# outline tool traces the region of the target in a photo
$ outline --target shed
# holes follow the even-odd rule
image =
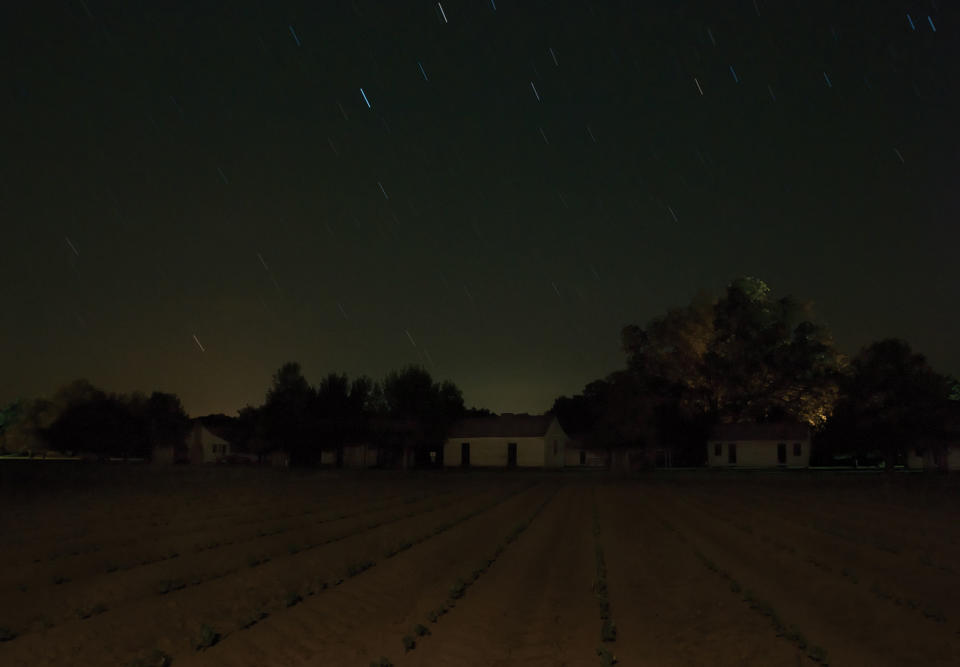
[[[565,453],[569,438],[553,415],[504,414],[499,416],[467,418],[454,423],[444,444],[443,460],[445,467],[532,467],[559,468],[564,465]]]
[[[564,461],[564,468],[610,468],[610,449],[605,447],[590,445],[591,433],[571,433],[565,450]]]
[[[716,425],[707,440],[707,461],[709,467],[761,468],[765,467],[806,468],[809,464],[811,441],[809,426],[798,422],[782,422],[764,423],[743,422]]]
[[[194,419],[187,437],[187,449],[189,453],[189,459],[191,463],[211,463],[227,458],[232,452],[231,444],[223,435],[214,431],[215,427],[209,427],[200,419]]]
[[[942,415],[944,420],[942,433],[934,436],[926,436],[919,438],[917,443],[907,451],[907,468],[912,469],[919,469],[927,471],[960,471],[960,402],[951,401],[943,408]]]

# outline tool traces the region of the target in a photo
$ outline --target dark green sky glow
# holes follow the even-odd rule
[[[960,375],[960,281],[957,277],[959,16],[944,2],[529,2],[473,0],[438,3],[356,0],[352,2],[151,2],[69,0],[2,10],[3,104],[7,129],[0,169],[1,401],[46,394],[77,376],[114,391],[161,389],[178,393],[190,413],[228,412],[262,400],[272,373],[286,360],[299,360],[312,383],[331,370],[380,378],[389,369],[416,362],[463,388],[467,404],[503,411],[543,411],[556,397],[624,365],[618,331],[687,302],[700,287],[719,291],[736,274],[759,275],[775,291],[812,299],[846,353],[882,336],[903,336],[940,371]]]

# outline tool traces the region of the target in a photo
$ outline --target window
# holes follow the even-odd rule
[[[722,456],[722,443],[715,443],[714,446],[714,456],[717,457]]]
[[[729,443],[728,448],[728,464],[734,464],[737,462],[736,453],[736,443]]]
[[[558,441],[555,439],[553,442],[553,454],[556,455],[558,451]]]
[[[793,448],[793,455],[796,457],[801,455],[802,448],[801,443],[797,442],[799,443],[794,443]]]

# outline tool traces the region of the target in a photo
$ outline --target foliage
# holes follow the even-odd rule
[[[428,371],[412,364],[399,371],[391,371],[385,377],[382,384],[382,408],[386,417],[412,421],[417,428],[408,434],[408,442],[401,443],[405,449],[417,448],[418,462],[426,463],[429,450],[439,450],[452,424],[466,414],[461,390],[452,381],[434,382]]]
[[[299,364],[295,362],[287,362],[274,374],[272,385],[267,393],[262,413],[264,435],[273,446],[289,453],[292,464],[305,465],[316,463],[319,459],[319,452],[314,443],[314,436],[316,429],[315,416],[311,410],[315,403],[315,393],[304,377]]]
[[[288,362],[277,371],[262,407],[248,406],[239,412],[240,430],[250,450],[260,453],[276,448],[288,452],[293,465],[317,465],[324,448],[340,451],[344,445],[353,442],[371,441],[389,449],[416,451],[421,462],[429,460],[428,452],[441,446],[451,424],[465,414],[461,391],[451,382],[434,383],[427,370],[414,366],[388,373],[383,382],[378,384],[366,376],[355,377],[352,382],[345,374],[328,373],[314,389],[309,385],[298,363]]]
[[[825,449],[835,452],[851,449],[859,456],[865,456],[878,449],[888,470],[892,470],[895,464],[904,462],[908,450],[926,443],[933,447],[947,436],[952,402],[950,398],[953,388],[950,378],[935,373],[923,355],[914,353],[905,341],[898,339],[884,339],[864,347],[851,363],[850,371],[843,379],[835,416],[827,425],[817,442]]]
[[[642,326],[630,325],[622,330],[621,339],[628,367],[587,385],[581,395],[556,399],[552,410],[568,432],[589,431],[593,446],[644,446],[656,443],[672,446],[674,464],[691,465],[702,463],[704,438],[717,421],[762,421],[797,420],[813,425],[822,425],[833,410],[846,360],[837,351],[828,330],[814,318],[812,306],[789,296],[774,300],[769,287],[760,279],[745,277],[733,280],[719,298],[701,291],[687,306],[671,309]]]
[[[72,404],[64,410],[44,433],[46,441],[56,450],[94,453],[102,456],[150,456],[150,442],[147,424],[121,397],[113,395],[100,395],[85,401]]]
[[[837,397],[839,374],[845,364],[825,326],[816,323],[811,305],[788,296],[773,301],[769,287],[759,279],[747,277],[732,281],[723,296],[715,300],[702,293],[687,308],[675,309],[649,323],[646,329],[628,325],[621,335],[629,369],[646,380],[659,396],[672,396],[688,415],[707,414],[716,419],[730,421],[767,421],[789,418],[815,425],[825,422]]]

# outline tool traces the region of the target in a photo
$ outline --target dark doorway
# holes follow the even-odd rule
[[[579,454],[579,461],[580,465],[585,465],[586,463],[586,452],[582,450],[581,450]]]
[[[508,443],[507,459],[507,467],[516,467],[517,463],[517,443]]]
[[[736,464],[737,460],[736,453],[736,443],[729,443],[728,448],[728,464]]]
[[[461,444],[461,467],[470,467],[470,442],[465,442]]]
[[[782,465],[786,464],[787,455],[786,452],[786,443],[778,443],[777,454],[778,463]]]

